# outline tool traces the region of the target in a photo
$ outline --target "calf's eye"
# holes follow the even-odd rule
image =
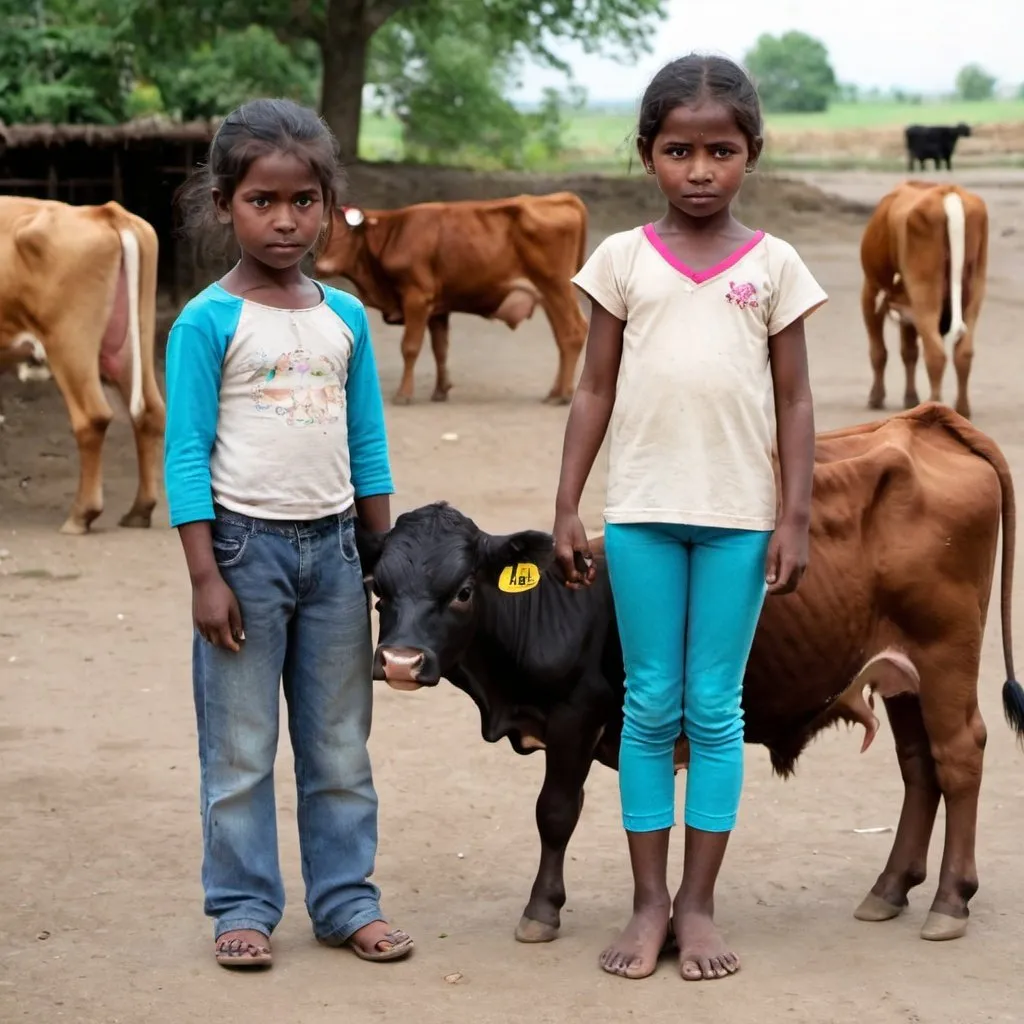
[[[464,604],[469,602],[472,596],[473,591],[471,586],[467,585],[460,590],[456,596],[456,603]]]

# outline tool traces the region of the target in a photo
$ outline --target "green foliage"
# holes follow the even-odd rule
[[[0,6],[3,30],[0,34],[0,122],[72,122],[117,123],[127,116],[126,99],[131,80],[133,48],[120,27],[94,23],[63,23],[12,12],[6,14]]]
[[[829,60],[826,47],[818,40],[800,31],[789,31],[778,37],[763,33],[744,59],[747,67],[755,79],[765,110],[771,112],[817,112],[826,110],[837,93],[837,81]]]
[[[180,61],[153,61],[150,71],[168,112],[183,119],[208,118],[223,114],[246,100],[263,95],[283,96],[314,107],[318,101],[318,54],[314,43],[307,43],[293,48],[282,42],[266,28],[253,24],[240,31],[218,32],[212,41],[201,43]]]
[[[976,102],[992,99],[996,83],[995,77],[990,75],[978,64],[968,64],[960,69],[956,78],[956,93],[959,98],[965,101]]]

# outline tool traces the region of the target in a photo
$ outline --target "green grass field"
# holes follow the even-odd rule
[[[1024,122],[1024,100],[991,100],[972,103],[954,101],[913,103],[873,102],[834,104],[827,112],[812,114],[777,114],[766,117],[768,132],[781,133],[817,131],[871,130],[914,123],[933,124],[953,124],[963,121],[975,126],[995,123]],[[573,120],[566,139],[568,150],[561,160],[535,169],[551,171],[624,171],[632,150],[633,119],[626,114],[587,110]],[[399,124],[393,119],[371,115],[364,117],[360,148],[363,158],[374,160],[402,159],[403,155]],[[786,164],[785,158],[773,158],[768,154],[769,160],[780,167]],[[823,158],[823,166],[831,166],[836,162]],[[846,158],[844,164],[857,165]]]

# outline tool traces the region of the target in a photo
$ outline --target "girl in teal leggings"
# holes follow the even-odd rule
[[[642,101],[638,130],[638,153],[669,203],[661,220],[608,236],[573,279],[592,302],[585,365],[567,422],[554,528],[555,552],[571,588],[591,583],[595,569],[577,570],[576,555],[590,556],[577,506],[594,460],[610,425],[605,547],[627,675],[619,766],[620,796],[634,879],[634,913],[626,929],[599,957],[605,971],[633,979],[651,975],[671,928],[679,948],[681,976],[689,980],[720,978],[736,972],[740,962],[713,924],[714,888],[730,832],[735,825],[743,778],[742,678],[765,595],[793,590],[807,565],[814,429],[803,320],[828,298],[789,243],[736,221],[730,205],[762,151],[762,123],[757,93],[742,69],[727,59],[692,55],[670,63],[654,77]],[[674,819],[673,749],[682,729],[691,747],[685,799],[685,857],[682,883],[673,900],[667,885],[668,838]],[[776,493],[773,451],[777,439],[782,495]]]

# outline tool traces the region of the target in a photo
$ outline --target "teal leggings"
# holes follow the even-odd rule
[[[626,689],[619,761],[619,784],[624,828],[635,833],[667,829],[675,823],[673,748],[682,728],[690,744],[684,819],[687,826],[711,832],[731,831],[736,823],[743,778],[743,741],[742,680],[765,594],[765,559],[771,532],[641,523],[605,525],[605,547],[626,671]]]

